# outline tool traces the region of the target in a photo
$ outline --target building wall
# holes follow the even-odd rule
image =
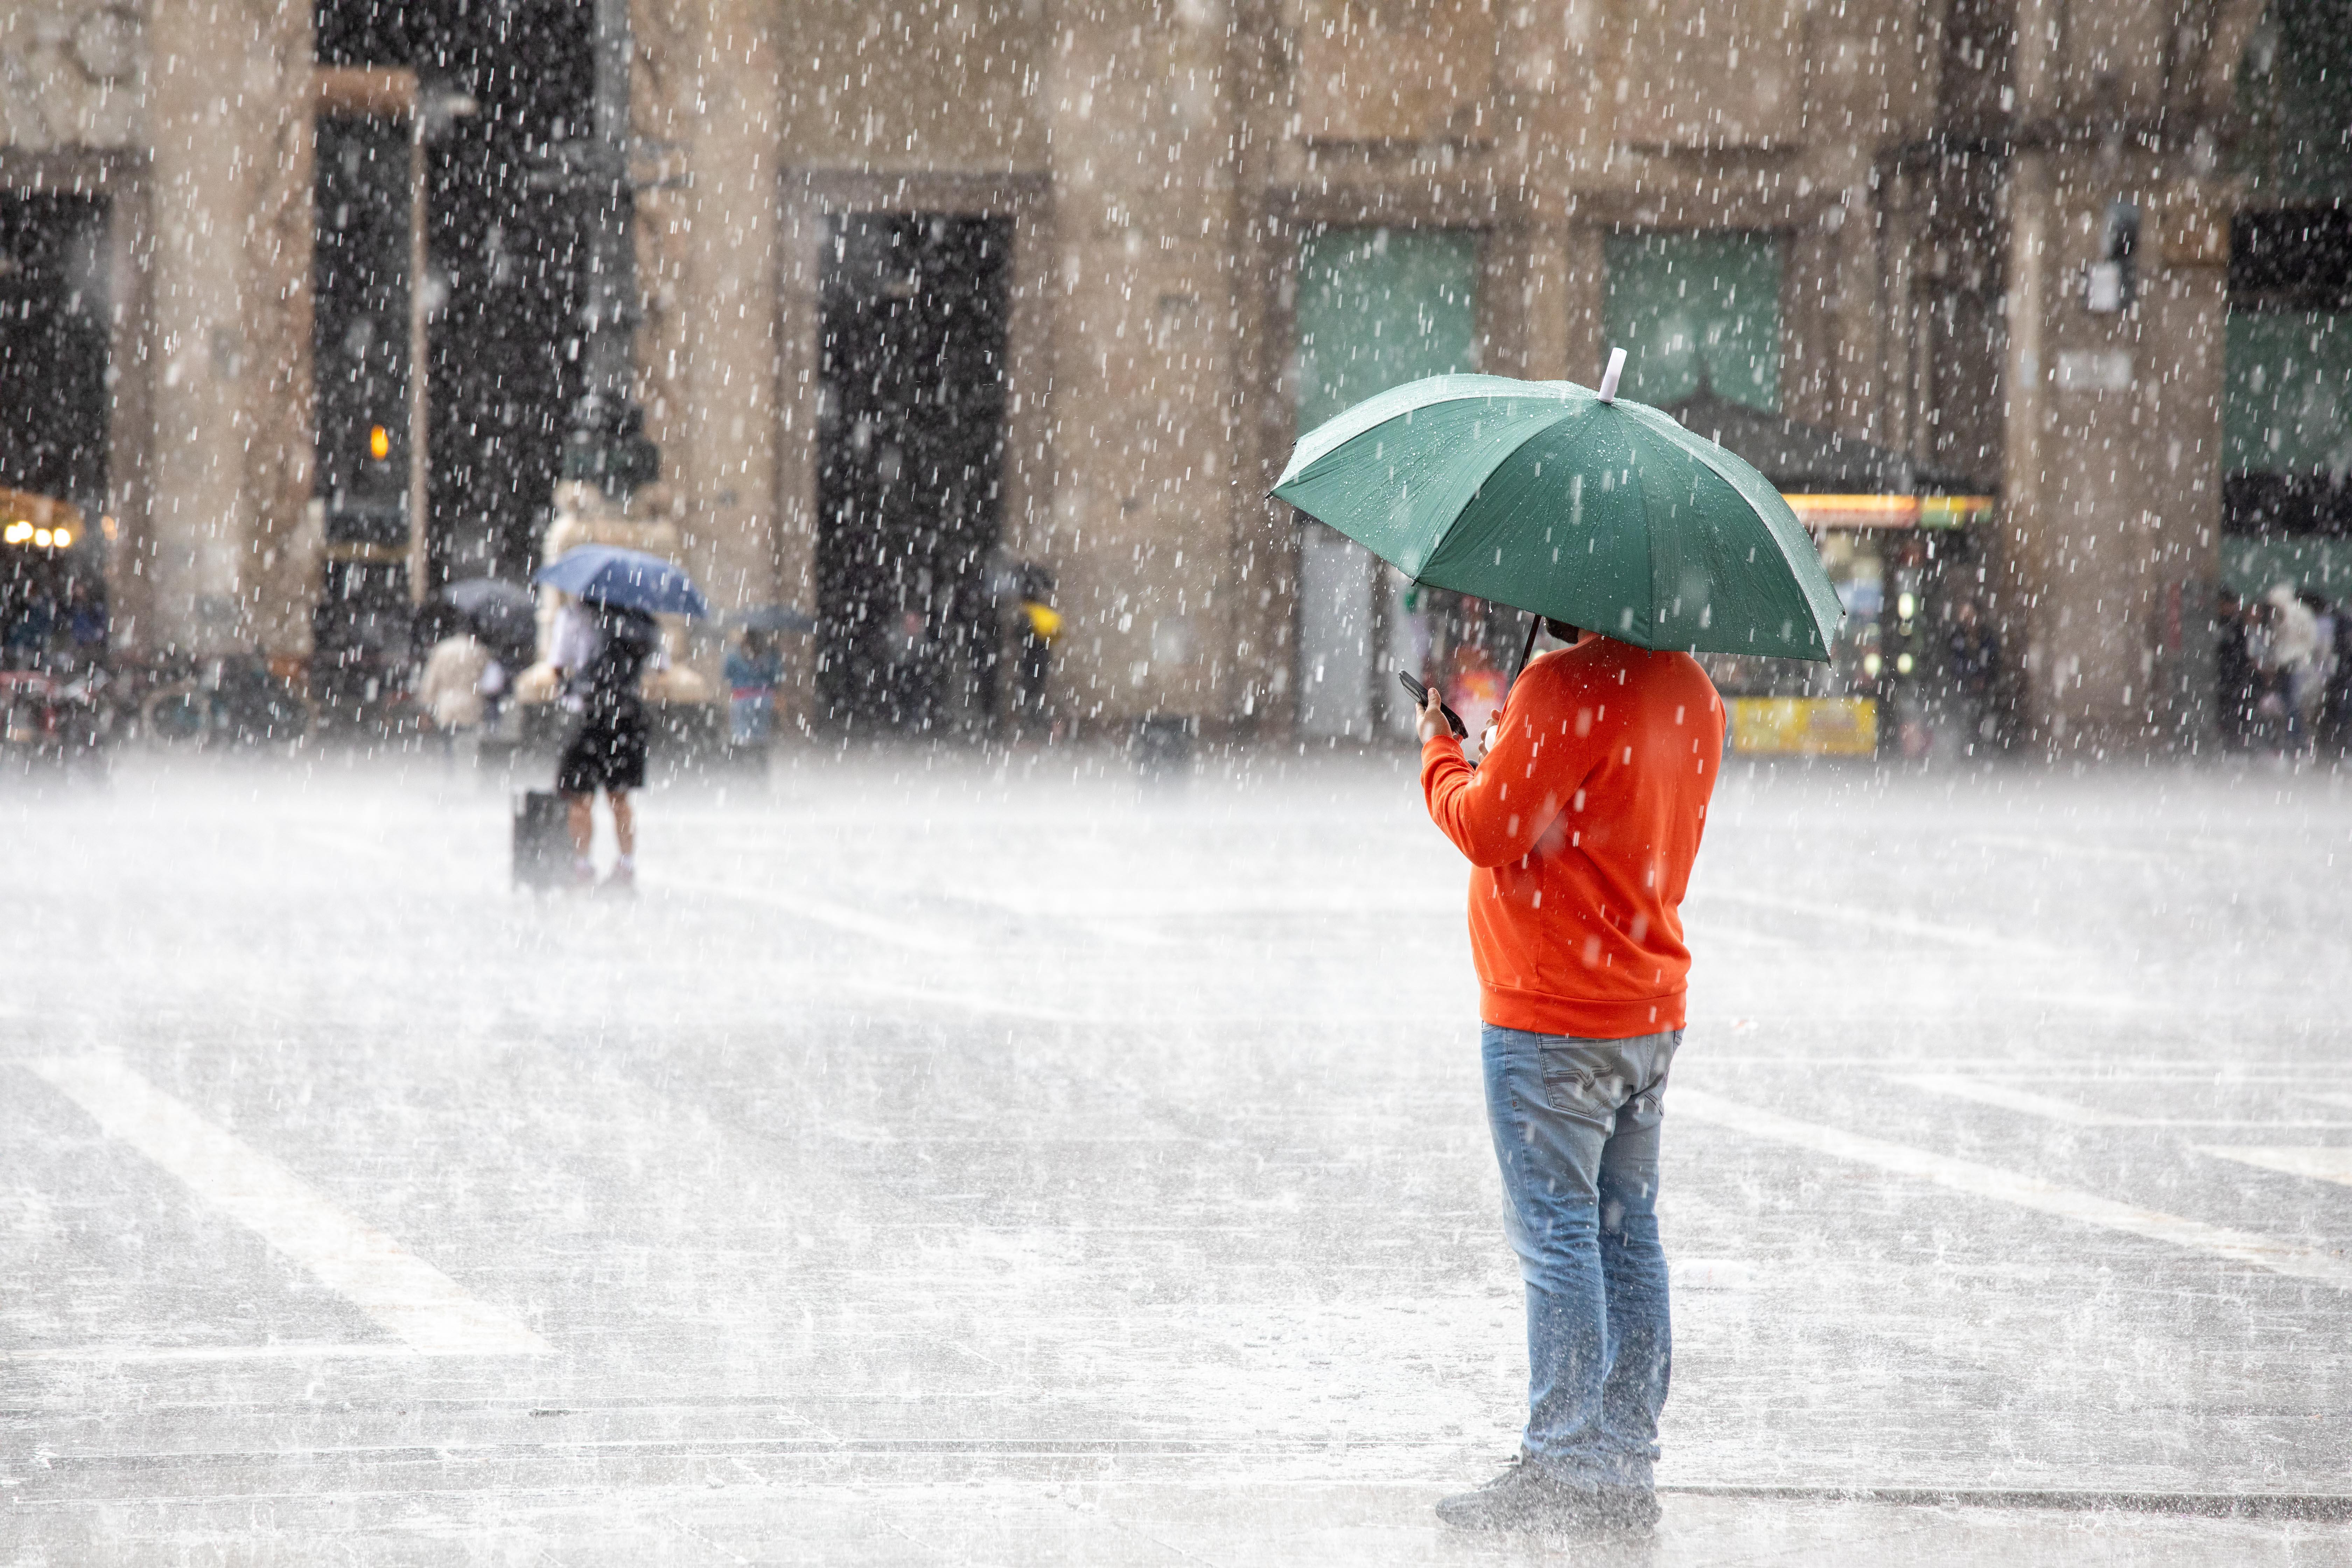
[[[1160,710],[1286,733],[1294,715],[1297,542],[1292,520],[1260,499],[1295,437],[1292,315],[1300,239],[1319,226],[1445,226],[1479,237],[1478,363],[1507,374],[1592,379],[1604,358],[1604,240],[1630,230],[1769,230],[1782,246],[1782,408],[2000,485],[1995,608],[2025,667],[2034,732],[2059,747],[2147,745],[2180,720],[2164,680],[2166,596],[2214,573],[2225,219],[2237,195],[2218,171],[2233,68],[2261,1],[2017,0],[2013,30],[1982,0],[1875,0],[1832,8],[1774,0],[650,0],[637,9],[644,391],[692,566],[728,605],[812,598],[816,253],[827,212],[860,207],[1005,212],[1017,221],[1006,471],[1008,545],[1055,568],[1069,625],[1056,668],[1064,711],[1102,724]],[[297,534],[307,489],[308,6],[283,0],[108,10],[56,0],[0,16],[0,46],[44,90],[0,101],[0,170],[59,153],[135,171],[153,221],[134,258],[149,312],[124,374],[123,478],[122,602],[142,602],[141,646],[253,640],[299,651],[313,581]],[[2147,214],[2137,310],[2095,317],[2079,301],[2099,214],[2119,198]]]
[[[648,433],[660,447],[689,566],[718,605],[731,607],[775,603],[779,597],[780,451],[795,435],[778,417],[782,205],[776,198],[782,134],[789,118],[775,94],[777,38],[771,8],[742,0],[665,0],[634,5],[632,26],[641,59],[632,83],[636,132],[653,151],[637,171],[639,276],[646,305],[637,347]]]
[[[308,323],[305,297],[310,253],[309,133],[311,90],[308,7],[265,0],[210,6],[154,5],[147,22],[144,79],[153,208],[150,272],[153,483],[147,532],[132,554],[130,568],[149,577],[150,626],[134,633],[139,647],[307,646],[308,605],[316,589],[294,546],[309,492]]]

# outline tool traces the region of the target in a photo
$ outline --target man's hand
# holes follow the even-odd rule
[[[1417,731],[1419,740],[1423,742],[1451,734],[1451,727],[1444,714],[1442,694],[1434,686],[1426,689],[1424,701],[1418,707]]]

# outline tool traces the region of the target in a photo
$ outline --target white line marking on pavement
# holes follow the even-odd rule
[[[1966,841],[1995,847],[2024,849],[2038,854],[2069,857],[2117,863],[2171,864],[2179,858],[2179,847],[2182,841],[2174,840],[2162,851],[2107,846],[2061,839],[2033,837],[2019,835],[1977,834],[1969,836]],[[2218,847],[2206,846],[2218,853]]]
[[[1105,1026],[1129,1021],[1118,1017],[1091,1015],[1024,1002],[996,999],[974,993],[944,991],[852,977],[835,977],[827,981],[835,989],[898,998],[973,1012],[1052,1023]]]
[[[2113,1127],[2274,1128],[2352,1128],[2352,1123],[2336,1121],[2257,1120],[2144,1117],[2108,1112],[2074,1102],[1964,1074],[1889,1074],[1891,1079],[1937,1093],[2029,1114],[2069,1125]]]
[[[1164,999],[1136,1004],[1132,1011],[1086,1013],[1022,1001],[992,997],[977,992],[952,992],[843,975],[827,979],[831,992],[882,996],[986,1015],[1073,1026],[1135,1027],[1159,1026],[1179,1028],[1305,1023],[1333,1028],[1390,1027],[1419,1030],[1460,1028],[1464,1013],[1458,1010],[1416,1014],[1400,1011],[1376,1014],[1356,1014],[1330,1011],[1294,1014],[1271,1009],[1185,1012],[1174,1002]],[[1867,1058],[1873,1065],[1884,1058]]]
[[[782,892],[698,879],[666,878],[644,885],[650,890],[678,890],[746,901],[778,910],[795,918],[826,925],[901,947],[936,952],[969,951],[974,945],[970,940],[922,929],[901,919],[877,914],[805,894]]]
[[[2053,1097],[1959,1075],[1930,1074],[1890,1075],[1895,1080],[1934,1092],[2042,1117],[2047,1120],[2080,1126],[2133,1125],[2135,1119],[2118,1116]]]
[[[1750,1136],[1788,1143],[1835,1158],[1866,1164],[1968,1194],[2195,1250],[2284,1275],[2352,1290],[2352,1259],[2315,1248],[2105,1199],[2026,1174],[1798,1120],[1698,1091],[1676,1088],[1667,1100],[1675,1110]]]
[[[1705,1059],[1711,1066],[1780,1068],[1807,1072],[1832,1067],[1858,1067],[1893,1072],[1910,1065],[1948,1078],[2053,1084],[2178,1084],[2208,1088],[2294,1087],[2341,1081],[2352,1073],[2352,1067],[2235,1060],[2223,1067],[2187,1067],[2158,1058],[2104,1058],[2098,1066],[2080,1068],[2056,1068],[2038,1062],[2027,1067],[1992,1059],[1962,1071],[1952,1069],[1948,1051],[1900,1057],[1885,1054],[1717,1052],[1709,1049]],[[1700,1017],[1690,1024],[1693,1034],[1734,1032],[1721,1017]],[[2315,1093],[2305,1096],[2352,1107],[2352,1094]],[[1786,1021],[1768,1020],[1777,1031]]]
[[[2199,1152],[2295,1176],[2352,1185],[2352,1146],[2285,1147],[2282,1146],[2197,1145]]]
[[[447,1277],[401,1247],[390,1236],[342,1212],[275,1160],[252,1149],[113,1058],[89,1056],[34,1060],[24,1065],[88,1111],[102,1127],[186,1185],[196,1197],[228,1215],[355,1304],[413,1351],[431,1354],[545,1354],[551,1347],[515,1318],[468,1295]]]
[[[1872,910],[1860,906],[1746,891],[1711,888],[1691,896],[1685,906],[1696,905],[1702,912],[1709,902],[1731,903],[1859,924],[1878,931],[1889,931],[1926,938],[1948,944],[1990,950],[2020,952],[2053,959],[2069,956],[2071,950],[2040,941],[2010,937],[1973,928],[1920,920],[1911,916]]]
[[[1675,1258],[1669,1260],[1670,1286],[1675,1290],[1747,1291],[1753,1289],[1759,1274],[1758,1266],[1751,1260],[1728,1258]]]
[[[358,1343],[330,1342],[278,1342],[254,1345],[173,1346],[104,1346],[68,1347],[0,1352],[0,1359],[20,1363],[58,1363],[121,1364],[203,1363],[270,1360],[384,1359],[414,1358],[421,1353],[416,1348],[398,1342]]]
[[[2180,1014],[2184,1009],[2177,1000],[2159,997],[2104,994],[2074,990],[2058,992],[2027,990],[2015,993],[2018,1001],[2096,1013],[2134,1015],[2152,1013]]]

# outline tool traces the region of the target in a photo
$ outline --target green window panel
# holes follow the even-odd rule
[[[1474,370],[1475,236],[1457,231],[1416,231],[1380,228],[1341,228],[1310,236],[1302,244],[1297,297],[1299,429],[1308,430],[1379,392],[1425,376]]]
[[[1463,231],[1343,228],[1318,233],[1303,241],[1297,298],[1298,429],[1307,431],[1379,392],[1425,376],[1475,370],[1476,236]],[[1410,734],[1409,707],[1384,700],[1392,670],[1417,667],[1412,617],[1402,604],[1401,580],[1381,572],[1370,552],[1318,522],[1300,529],[1296,686],[1300,732],[1312,736],[1367,738],[1384,717],[1391,729]]]
[[[2246,599],[2257,598],[2282,582],[2336,602],[2352,599],[2352,541],[2315,537],[2268,539],[2229,535],[2221,543],[2221,583]]]
[[[2341,313],[2231,311],[2227,318],[2224,394],[2224,473],[2301,474],[2352,468],[2352,319]]]
[[[1605,327],[1610,346],[1625,348],[1629,358],[1620,387],[1628,397],[1654,405],[1676,403],[1696,390],[1703,370],[1717,395],[1769,412],[1780,408],[1781,247],[1776,235],[1724,231],[1706,234],[1653,233],[1612,237],[1606,240]]]
[[[2274,0],[2250,37],[2235,80],[2236,97],[2243,128],[2236,142],[2233,159],[2251,193],[2269,200],[2315,205],[2352,195],[2352,10],[2340,0]]]

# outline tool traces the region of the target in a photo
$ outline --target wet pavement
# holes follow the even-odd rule
[[[640,897],[538,899],[507,888],[505,795],[426,762],[125,759],[110,788],[0,790],[10,962],[0,993],[0,1563],[2352,1562],[2352,790],[2332,775],[2225,769],[1911,773],[1735,766],[1719,795],[1687,913],[1696,965],[1692,1023],[1669,1096],[1664,1226],[1676,1277],[1676,1378],[1664,1431],[1667,1523],[1646,1548],[1444,1537],[1428,1503],[1493,1471],[1513,1447],[1525,1377],[1518,1300],[1480,1107],[1460,861],[1419,814],[1410,758],[1248,753],[1148,788],[1111,752],[798,754],[770,776],[657,788],[643,802]]]

